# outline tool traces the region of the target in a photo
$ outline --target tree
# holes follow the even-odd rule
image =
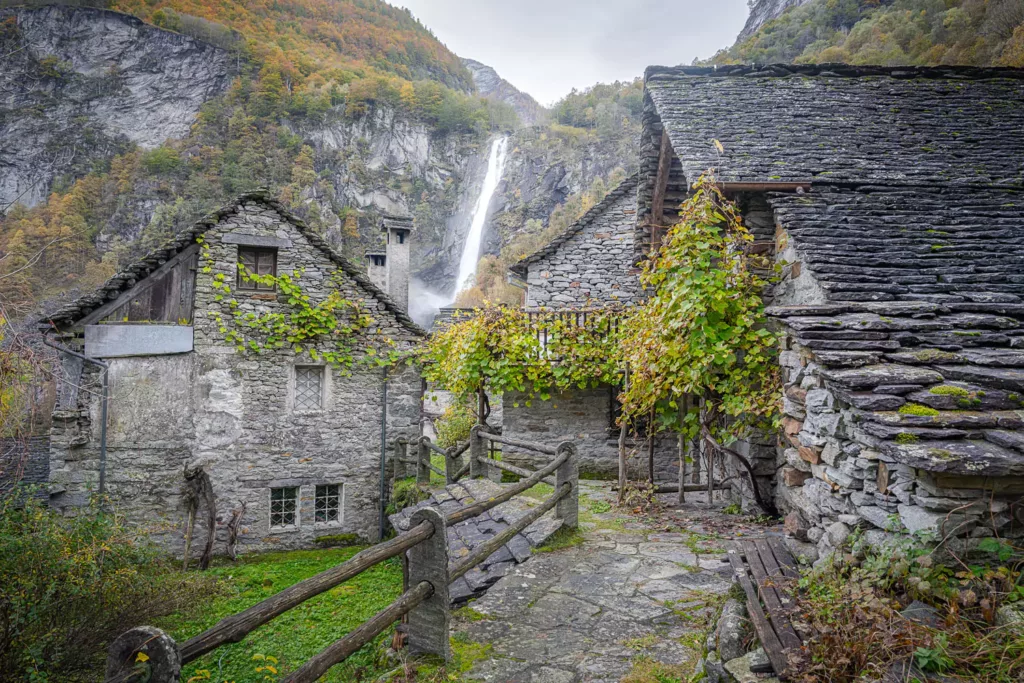
[[[652,430],[681,429],[688,438],[701,439],[712,448],[735,458],[747,469],[758,504],[767,511],[773,511],[770,505],[761,500],[749,461],[728,447],[731,442],[757,431],[774,428],[778,418],[779,382],[776,354],[777,336],[768,329],[761,294],[768,282],[755,268],[744,248],[754,239],[743,225],[738,209],[719,192],[713,177],[707,173],[694,186],[691,196],[683,205],[678,223],[668,230],[663,247],[644,264],[640,282],[653,295],[625,321],[621,351],[630,372],[630,383],[622,395],[623,419],[635,423],[654,415]]]

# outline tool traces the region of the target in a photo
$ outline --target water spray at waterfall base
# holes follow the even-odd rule
[[[460,292],[464,290],[472,279],[479,261],[483,230],[485,226],[489,207],[494,194],[501,180],[506,160],[508,137],[502,136],[493,141],[489,155],[487,171],[477,202],[473,211],[471,225],[464,244],[456,286],[450,302],[452,304]]]

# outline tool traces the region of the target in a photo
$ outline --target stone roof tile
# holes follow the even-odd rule
[[[722,182],[839,181],[874,181],[886,183],[1001,184],[1024,186],[1024,75],[1024,69],[955,67],[855,67],[833,64],[705,67],[649,67],[645,73],[646,87],[690,183],[711,167]]]
[[[526,277],[529,265],[557,252],[560,246],[577,234],[606,212],[616,201],[630,192],[635,192],[638,180],[638,174],[632,174],[609,192],[605,197],[565,230],[551,240],[548,244],[529,255],[524,257],[511,266],[509,269],[521,277]]]
[[[181,250],[195,242],[197,238],[226,218],[235,214],[240,206],[248,202],[260,203],[275,211],[284,219],[296,227],[312,245],[318,248],[370,296],[383,304],[407,330],[422,337],[427,333],[410,318],[408,314],[370,280],[362,269],[335,251],[319,235],[270,196],[267,190],[255,190],[241,195],[229,204],[209,214],[171,238],[167,243],[126,267],[94,292],[80,297],[40,320],[40,325],[66,327],[73,324],[107,301],[117,297]]]

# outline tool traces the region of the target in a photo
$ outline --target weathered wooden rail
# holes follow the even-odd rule
[[[283,683],[312,683],[372,640],[398,620],[406,617],[407,646],[412,654],[433,654],[449,659],[450,583],[484,561],[511,539],[552,509],[563,525],[575,528],[578,523],[578,455],[572,442],[562,442],[556,447],[509,439],[476,426],[467,445],[442,450],[424,437],[418,441],[417,475],[420,480],[434,470],[450,484],[468,472],[473,477],[501,475],[501,470],[489,456],[488,442],[506,443],[554,457],[536,472],[514,468],[523,479],[487,500],[479,501],[444,515],[430,507],[415,511],[410,529],[393,538],[358,553],[347,561],[299,583],[239,613],[226,617],[209,629],[179,645],[165,633],[152,627],[140,627],[124,633],[109,647],[105,683],[178,683],[181,667],[222,646],[243,640],[248,634],[287,611],[390,558],[406,554],[406,591],[388,606],[285,677]],[[545,501],[454,565],[448,555],[447,527],[480,515],[543,481],[552,481],[555,490]],[[401,439],[395,443],[396,460],[410,462],[405,453],[409,444]],[[445,456],[446,472],[429,464],[432,451]],[[462,466],[456,462],[469,450],[469,462]]]

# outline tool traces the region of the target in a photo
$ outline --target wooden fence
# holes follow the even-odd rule
[[[452,483],[466,475],[500,480],[502,470],[524,477],[495,496],[443,515],[432,507],[415,511],[408,531],[362,551],[345,562],[297,584],[237,614],[225,618],[211,628],[180,644],[158,629],[146,626],[126,631],[108,649],[106,683],[178,683],[182,666],[224,645],[241,641],[251,632],[285,612],[392,557],[406,554],[407,590],[391,604],[284,678],[282,683],[312,683],[407,614],[407,645],[412,654],[433,654],[449,659],[450,585],[552,509],[565,526],[576,528],[578,521],[578,455],[572,442],[563,442],[554,447],[510,439],[475,426],[466,445],[443,450],[424,438],[418,441],[417,477],[426,482],[432,470]],[[555,492],[523,517],[455,563],[448,556],[447,527],[479,515],[544,481],[554,484]],[[493,443],[512,445],[554,457],[536,472],[506,465],[491,456]],[[445,456],[445,472],[429,463],[432,451]],[[407,442],[396,442],[396,460],[406,460]],[[469,463],[458,462],[468,450]]]

